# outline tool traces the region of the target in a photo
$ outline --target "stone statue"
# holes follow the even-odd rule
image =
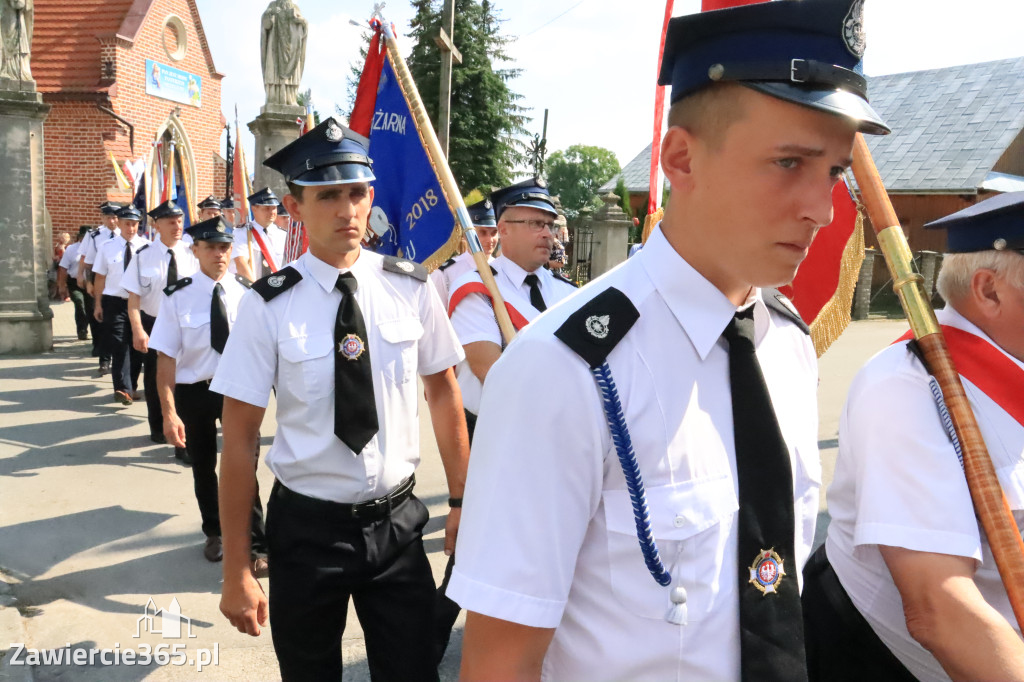
[[[21,81],[32,81],[29,63],[34,10],[33,5],[34,0],[0,0],[0,42],[2,42],[2,62],[0,62],[0,78]]]
[[[293,0],[273,0],[262,15],[261,50],[263,77],[268,105],[297,105],[297,97],[304,66],[308,24]],[[6,0],[13,3],[19,0]]]

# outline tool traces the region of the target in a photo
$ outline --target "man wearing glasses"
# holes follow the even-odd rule
[[[558,214],[543,179],[535,177],[493,192],[490,198],[497,221],[498,237],[502,246],[500,255],[490,263],[500,293],[508,307],[512,322],[517,331],[551,306],[575,291],[575,285],[561,275],[546,269],[555,242],[554,229]],[[452,323],[466,356],[457,369],[458,381],[462,392],[468,430],[471,443],[478,412],[483,382],[490,368],[500,357],[505,345],[490,301],[477,270],[465,274],[454,282],[448,308]],[[445,596],[455,556],[449,559],[444,579],[438,592],[437,627],[438,661],[443,655],[460,608]]]

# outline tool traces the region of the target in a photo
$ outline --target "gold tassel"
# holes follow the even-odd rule
[[[858,202],[855,228],[843,251],[837,288],[830,300],[823,306],[810,326],[812,340],[818,357],[822,356],[829,347],[842,333],[851,321],[851,308],[864,254],[865,245],[863,227],[864,216],[862,205]]]

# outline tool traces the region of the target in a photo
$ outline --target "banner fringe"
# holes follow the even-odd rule
[[[818,357],[821,357],[830,346],[842,333],[851,321],[851,309],[855,290],[864,256],[865,243],[864,238],[864,214],[861,206],[858,202],[855,228],[843,250],[837,287],[835,293],[823,307],[810,325],[812,341]]]

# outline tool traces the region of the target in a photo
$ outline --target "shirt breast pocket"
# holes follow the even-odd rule
[[[417,345],[424,332],[422,324],[417,318],[409,317],[377,323],[383,342],[380,349],[379,358],[371,355],[371,363],[383,372],[385,377],[396,384],[404,384],[414,379],[417,365]]]
[[[663,620],[670,606],[670,588],[680,585],[686,589],[688,622],[700,621],[715,605],[724,586],[720,582],[720,557],[726,548],[733,515],[738,509],[738,501],[729,475],[646,488],[652,532],[664,565],[672,576],[671,586],[663,587],[656,582],[646,566],[640,547],[630,498],[627,490],[605,490],[603,496],[611,586],[615,597],[624,609],[640,617]]]
[[[334,389],[334,377],[333,334],[316,334],[307,336],[286,338],[279,342],[280,359],[279,370],[282,387],[303,401],[309,402],[327,396]]]
[[[151,286],[153,282],[159,278],[160,274],[160,267],[151,266],[140,269],[140,284],[147,288]]]

